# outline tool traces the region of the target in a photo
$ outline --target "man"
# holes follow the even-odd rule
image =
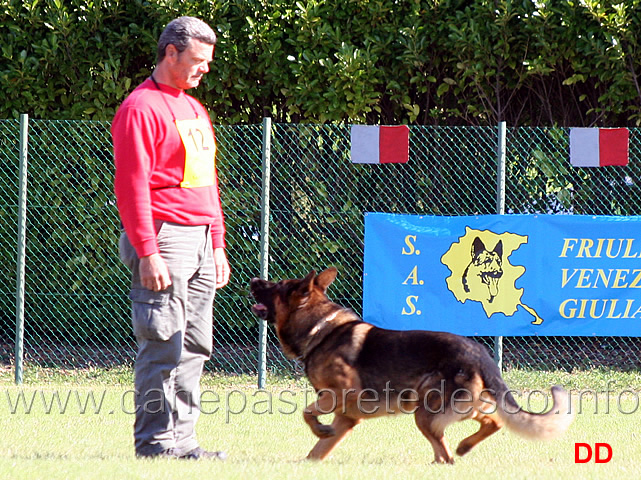
[[[116,113],[112,126],[115,166],[115,192],[123,229],[119,245],[121,258],[132,271],[131,301],[133,330],[139,345],[135,365],[136,413],[134,432],[136,454],[140,457],[205,458],[224,458],[223,452],[209,452],[199,447],[194,430],[199,413],[199,385],[204,363],[212,353],[212,313],[215,290],[227,284],[230,270],[225,252],[224,227],[215,166],[215,136],[207,113],[202,104],[184,92],[197,86],[213,58],[216,36],[212,29],[201,20],[191,17],[180,17],[167,24],[158,41],[157,65],[152,74],[127,97]]]

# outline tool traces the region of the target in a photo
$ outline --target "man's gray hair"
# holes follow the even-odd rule
[[[215,45],[217,39],[214,31],[204,22],[198,18],[187,16],[182,16],[171,21],[162,32],[158,41],[157,52],[157,62],[160,62],[165,57],[166,51],[166,47],[170,44],[174,45],[179,52],[184,51],[188,46],[189,40],[194,39],[198,40],[209,45]]]

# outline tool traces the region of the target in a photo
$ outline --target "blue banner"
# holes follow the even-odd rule
[[[363,316],[366,321],[384,328],[403,330],[412,329],[446,331],[468,336],[566,335],[571,336],[641,336],[641,217],[554,215],[497,215],[449,217],[366,213],[365,218],[365,242]]]

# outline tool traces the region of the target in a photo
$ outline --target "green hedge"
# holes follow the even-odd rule
[[[0,21],[4,32],[0,63],[0,87],[5,99],[0,105],[0,118],[14,118],[25,112],[36,118],[110,120],[125,95],[152,71],[156,40],[163,26],[175,16],[186,14],[201,17],[217,29],[219,38],[212,70],[195,94],[209,107],[215,124],[258,123],[267,114],[277,122],[339,123],[350,122],[433,125],[494,125],[502,119],[512,126],[639,125],[641,46],[638,33],[641,29],[641,0],[614,2],[551,0],[544,1],[520,0],[311,0],[296,2],[289,0],[193,0],[186,2],[179,0],[0,0]]]

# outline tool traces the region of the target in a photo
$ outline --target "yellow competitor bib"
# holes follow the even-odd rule
[[[206,120],[199,117],[195,119],[181,120],[175,120],[175,123],[185,149],[185,162],[183,179],[179,185],[183,188],[194,188],[214,185],[215,181],[215,161],[216,147],[214,137]]]

